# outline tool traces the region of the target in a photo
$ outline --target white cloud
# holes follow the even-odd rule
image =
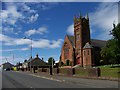
[[[1,15],[0,13],[0,18],[4,18],[2,19],[8,18],[8,13],[10,13],[6,10],[2,10]]]
[[[38,19],[39,15],[37,14],[33,15],[29,18],[29,20],[30,22],[34,22]]]
[[[52,43],[50,46],[50,48],[56,48],[60,47],[63,40],[62,39],[58,39],[57,41],[54,40],[50,43]]]
[[[8,8],[6,10],[2,10],[1,12],[1,16],[3,23],[8,23],[6,24],[14,25],[19,18],[23,16],[22,15],[21,13],[17,11],[17,7],[15,5],[11,4],[9,4],[9,6],[8,4],[6,8]]]
[[[1,34],[0,35],[0,41],[2,41],[6,42],[11,40],[13,39],[5,35]]]
[[[38,39],[40,40],[32,40],[32,44],[33,48],[59,48],[61,45],[63,41],[62,39],[54,40],[42,39]],[[31,42],[31,40],[30,39],[26,39],[12,38],[2,34],[0,34],[0,41],[4,42],[3,43],[3,45],[7,45],[8,46],[13,45],[11,46],[20,45],[26,45],[30,46]],[[28,50],[26,48],[22,48],[24,49],[20,49],[23,50]]]
[[[33,47],[38,48],[59,48],[61,45],[63,40],[62,39],[54,40],[51,41],[47,39],[41,39],[37,41],[33,41]]]
[[[74,35],[74,24],[70,24],[72,25],[68,26],[67,31],[68,34],[70,35]]]
[[[19,45],[30,44],[30,40],[28,39],[24,39],[12,38],[8,36],[1,34],[0,35],[0,41],[3,42],[3,45]]]
[[[20,6],[22,11],[24,11],[24,12],[36,13],[36,10],[31,9],[32,8],[26,5],[25,3],[19,3],[20,8]],[[22,6],[22,7],[21,7]]]
[[[18,20],[20,22],[27,23],[31,23],[35,22],[38,18],[39,16],[37,12],[35,12],[37,11],[33,9],[25,3],[4,3],[5,9],[2,9],[0,12],[1,13],[0,16],[0,20],[1,20],[4,27],[2,28],[6,27],[4,28],[9,28],[9,27],[14,29],[15,30],[16,30],[14,33],[13,31],[11,32],[16,34],[17,32],[18,34],[17,30],[15,29],[17,27],[14,26],[17,26],[18,29],[19,27],[18,26],[20,25],[17,25]],[[4,29],[3,30],[4,32]]]
[[[48,32],[46,27],[42,27],[38,28],[36,31],[36,29],[32,29],[25,32],[25,35],[30,36],[36,34],[38,34],[43,35],[43,34]]]
[[[37,31],[38,30],[32,29],[27,31],[26,30],[25,35],[30,36],[36,33]]]
[[[90,15],[90,24],[92,28],[93,32],[98,32],[98,30],[95,30],[94,27],[100,28],[98,29],[102,31],[101,32],[97,38],[102,39],[100,38],[107,40],[105,39],[110,39],[111,38],[110,34],[109,36],[111,29],[112,31],[113,25],[114,20],[117,25],[118,21],[118,4],[116,3],[102,3],[96,8],[95,12],[91,12]]]
[[[14,54],[14,58],[13,60],[13,55],[9,55],[7,56],[0,56],[0,61],[1,59],[0,65],[6,62],[9,62],[15,65],[17,63],[22,61],[22,62],[26,59],[24,58],[19,57],[15,55]]]
[[[0,50],[0,52],[4,52],[13,51],[19,50],[17,51],[25,51],[30,49],[28,48],[20,48],[18,49],[4,49]]]
[[[58,60],[56,61],[55,62],[55,63],[59,63],[59,60]]]

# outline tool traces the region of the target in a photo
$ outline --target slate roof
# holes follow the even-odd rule
[[[12,63],[7,62],[3,64],[1,65],[3,65],[3,69],[11,68],[15,65],[10,64]]]
[[[30,63],[31,61],[31,66],[46,66],[48,64],[39,58],[31,58],[26,62]]]
[[[91,45],[94,47],[100,47],[101,48],[105,46],[107,41],[103,40],[91,39]]]
[[[93,39],[91,39],[91,43],[92,47],[100,47],[101,48],[105,46],[107,41],[103,40]],[[67,35],[69,40],[70,40],[71,43],[74,48],[74,36]]]
[[[74,36],[71,36],[67,35],[67,36],[71,43],[74,48]]]
[[[83,48],[85,49],[90,48],[94,48],[88,43],[87,42]]]

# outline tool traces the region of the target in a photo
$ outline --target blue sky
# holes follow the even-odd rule
[[[117,24],[118,20],[118,10],[117,3],[99,2],[66,2],[68,3],[62,2],[34,2],[11,2],[5,3],[7,2],[2,2],[2,7],[0,19],[2,23],[1,27],[0,28],[2,31],[0,35],[2,46],[0,60],[1,58],[2,62],[6,62],[6,60],[12,63],[22,62],[30,57],[30,39],[22,39],[25,37],[32,38],[32,43],[33,50],[32,54],[33,58],[38,53],[40,58],[42,58],[43,57],[46,62],[50,56],[54,57],[54,58],[57,62],[59,59],[60,54],[62,45],[66,34],[71,35],[73,35],[73,21],[74,15],[79,16],[80,11],[84,17],[88,12],[89,14],[90,22],[91,38],[106,40],[110,39],[112,37],[109,35],[109,31],[113,28],[112,26],[113,22]],[[14,56],[14,62],[13,59],[13,54]]]

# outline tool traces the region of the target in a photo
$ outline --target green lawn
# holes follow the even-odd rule
[[[119,75],[120,77],[120,65],[112,65],[114,66],[110,65],[106,65],[102,66],[98,66],[101,70],[101,77],[109,77],[118,78]]]

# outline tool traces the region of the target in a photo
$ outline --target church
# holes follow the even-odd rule
[[[79,15],[79,17],[74,16],[74,36],[66,35],[64,39],[64,42],[61,49],[60,62],[59,62],[61,67],[62,65],[69,66],[74,66],[78,65],[82,67],[91,67],[96,66],[100,64],[101,56],[100,54],[101,48],[105,46],[106,45],[106,41],[103,40],[91,39],[90,35],[90,31],[89,18],[88,13],[86,17],[84,17],[81,15]]]

